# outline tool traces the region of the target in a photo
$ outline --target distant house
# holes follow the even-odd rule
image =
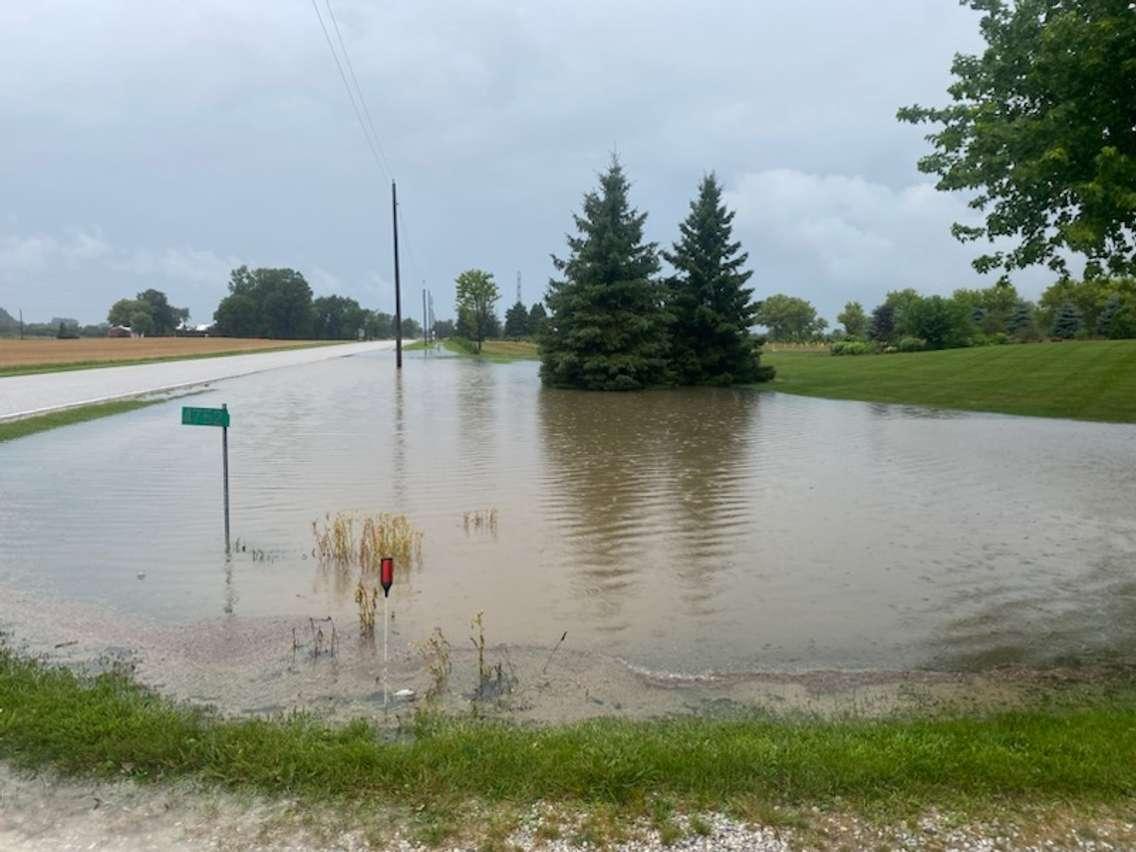
[[[107,337],[114,338],[129,338],[134,336],[132,331],[129,327],[118,325],[111,325],[107,331]]]

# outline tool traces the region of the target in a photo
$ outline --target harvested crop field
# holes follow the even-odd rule
[[[48,338],[0,340],[0,376],[92,367],[243,353],[319,345],[324,341],[290,341],[212,337],[155,337],[151,338],[91,338],[60,340]]]

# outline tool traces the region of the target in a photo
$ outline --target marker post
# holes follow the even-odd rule
[[[225,550],[226,554],[230,554],[230,527],[227,432],[230,422],[230,415],[227,409],[227,404],[222,404],[221,408],[183,407],[181,425],[220,427],[222,431],[222,451],[223,497]]]
[[[393,583],[394,569],[394,561],[392,557],[381,557],[380,582],[384,592],[384,671],[383,675],[384,689],[384,708],[388,706],[389,698],[388,676],[389,646],[389,592]]]

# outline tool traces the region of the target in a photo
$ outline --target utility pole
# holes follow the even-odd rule
[[[425,286],[423,286],[422,293],[423,323],[424,346],[428,349],[429,337],[429,332],[427,308],[427,292]],[[423,280],[423,285],[426,283]]]
[[[391,180],[391,225],[394,229],[394,369],[402,369],[402,293],[399,281],[399,190]]]
[[[518,269],[517,273],[516,292],[516,303],[522,303],[521,277],[521,273]]]
[[[21,341],[24,337],[24,322],[23,320],[22,307],[19,311],[19,338]]]

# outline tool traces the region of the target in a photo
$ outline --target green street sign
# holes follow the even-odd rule
[[[230,427],[230,415],[226,408],[182,407],[182,425],[190,425],[224,427]]]

